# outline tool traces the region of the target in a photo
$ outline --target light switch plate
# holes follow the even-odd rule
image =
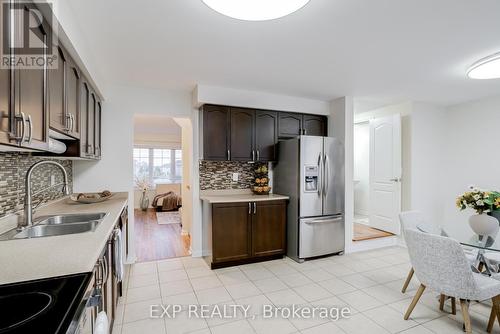
[[[232,181],[237,182],[239,179],[239,173],[232,173]]]

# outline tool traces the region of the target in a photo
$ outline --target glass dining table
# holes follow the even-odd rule
[[[451,238],[457,240],[466,250],[466,254],[469,254],[470,259],[474,254],[475,260],[472,266],[474,270],[478,272],[480,271],[488,275],[499,272],[500,269],[498,265],[492,263],[485,255],[488,252],[495,252],[499,253],[499,259],[500,257],[500,234],[496,239],[491,236],[480,236],[471,231],[469,233],[461,227],[453,228],[447,227],[446,229],[432,225],[422,224],[418,224],[417,227],[421,232],[435,234]],[[477,269],[484,267],[484,271]]]

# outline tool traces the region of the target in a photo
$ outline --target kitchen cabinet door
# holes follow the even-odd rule
[[[212,204],[212,258],[213,263],[241,260],[249,257],[251,252],[250,246],[251,226],[250,203],[229,203],[225,204]]]
[[[249,109],[231,108],[230,117],[230,159],[233,161],[255,161],[256,157],[256,153],[254,147],[254,137],[255,133],[254,129],[255,125],[255,112]]]
[[[94,132],[95,150],[94,157],[97,159],[101,159],[101,124],[102,114],[101,116],[102,110],[102,105],[101,101],[98,100],[96,103],[95,112],[95,120]]]
[[[67,63],[66,86],[66,109],[67,119],[70,121],[69,126],[69,133],[72,137],[76,138],[80,138],[80,133],[81,129],[80,124],[81,119],[80,106],[80,82],[81,78],[80,73],[78,68],[70,58]]]
[[[272,201],[268,202],[255,202],[256,207],[252,212],[252,255],[256,257],[276,255],[285,253],[286,245],[286,201]]]
[[[290,138],[298,136],[302,134],[302,114],[295,113],[291,113],[279,112],[279,138]]]
[[[303,130],[304,128],[303,134],[313,136],[327,136],[327,117],[323,116],[315,115],[303,115]]]
[[[205,105],[202,110],[203,116],[203,144],[204,160],[230,160],[230,146],[229,141],[230,131],[229,126],[230,112],[228,107],[209,105]]]
[[[49,70],[48,71],[48,94],[49,98],[48,102],[50,119],[50,127],[63,133],[70,133],[70,124],[71,122],[66,111],[66,78],[67,64],[66,55],[60,47],[53,48],[58,51],[58,66]]]
[[[47,89],[47,67],[41,68],[19,68],[14,71],[15,99],[16,115],[25,115],[26,120],[25,124],[26,140],[20,145],[23,147],[44,150],[48,149],[48,130]],[[23,28],[21,16],[22,12],[18,11],[14,24],[14,38],[18,44],[22,39],[21,29]],[[37,27],[30,28],[33,34],[41,37],[46,43],[48,39],[47,33],[50,28],[43,24]],[[24,10],[26,17],[31,17],[30,11],[26,6]]]
[[[80,157],[84,158],[90,156],[90,143],[88,140],[88,124],[90,97],[90,90],[87,82],[83,81],[82,77],[82,82],[79,88],[80,90],[80,103],[79,101],[80,112]]]
[[[255,122],[255,145],[257,161],[262,161],[264,162],[276,160],[276,146],[278,138],[278,113],[271,111],[256,111]]]
[[[95,126],[96,122],[95,120],[97,100],[94,92],[90,90],[90,94],[89,103],[87,117],[87,142],[88,148],[87,152],[89,157],[95,157]]]
[[[14,124],[13,113],[11,106],[11,97],[10,99],[11,89],[10,70],[4,69],[0,69],[0,144],[15,144],[15,141],[11,142],[12,125]]]

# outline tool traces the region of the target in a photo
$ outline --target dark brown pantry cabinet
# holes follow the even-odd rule
[[[279,137],[283,139],[296,137],[300,135],[321,136],[327,136],[327,116],[305,114],[289,113],[285,113],[281,112],[279,116]]]
[[[229,133],[229,122],[230,116],[229,107],[209,105],[202,106],[203,138],[203,144],[204,160],[231,160],[230,154]]]
[[[259,261],[284,256],[286,248],[286,200],[281,200],[271,201],[243,202],[239,203],[222,203],[212,204],[212,269],[226,266]]]
[[[201,126],[203,142],[203,159],[220,161],[225,160],[231,161],[262,162],[271,162],[277,160],[276,145],[279,139],[293,138],[300,135],[327,136],[327,116],[265,110],[213,105],[204,105],[201,109]]]

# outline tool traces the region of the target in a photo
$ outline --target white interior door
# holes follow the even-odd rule
[[[401,118],[399,114],[370,120],[370,170],[369,174],[370,194],[370,203],[369,226],[396,234],[400,234],[400,225],[398,219],[398,215],[401,209],[401,176],[402,170],[401,155]]]

